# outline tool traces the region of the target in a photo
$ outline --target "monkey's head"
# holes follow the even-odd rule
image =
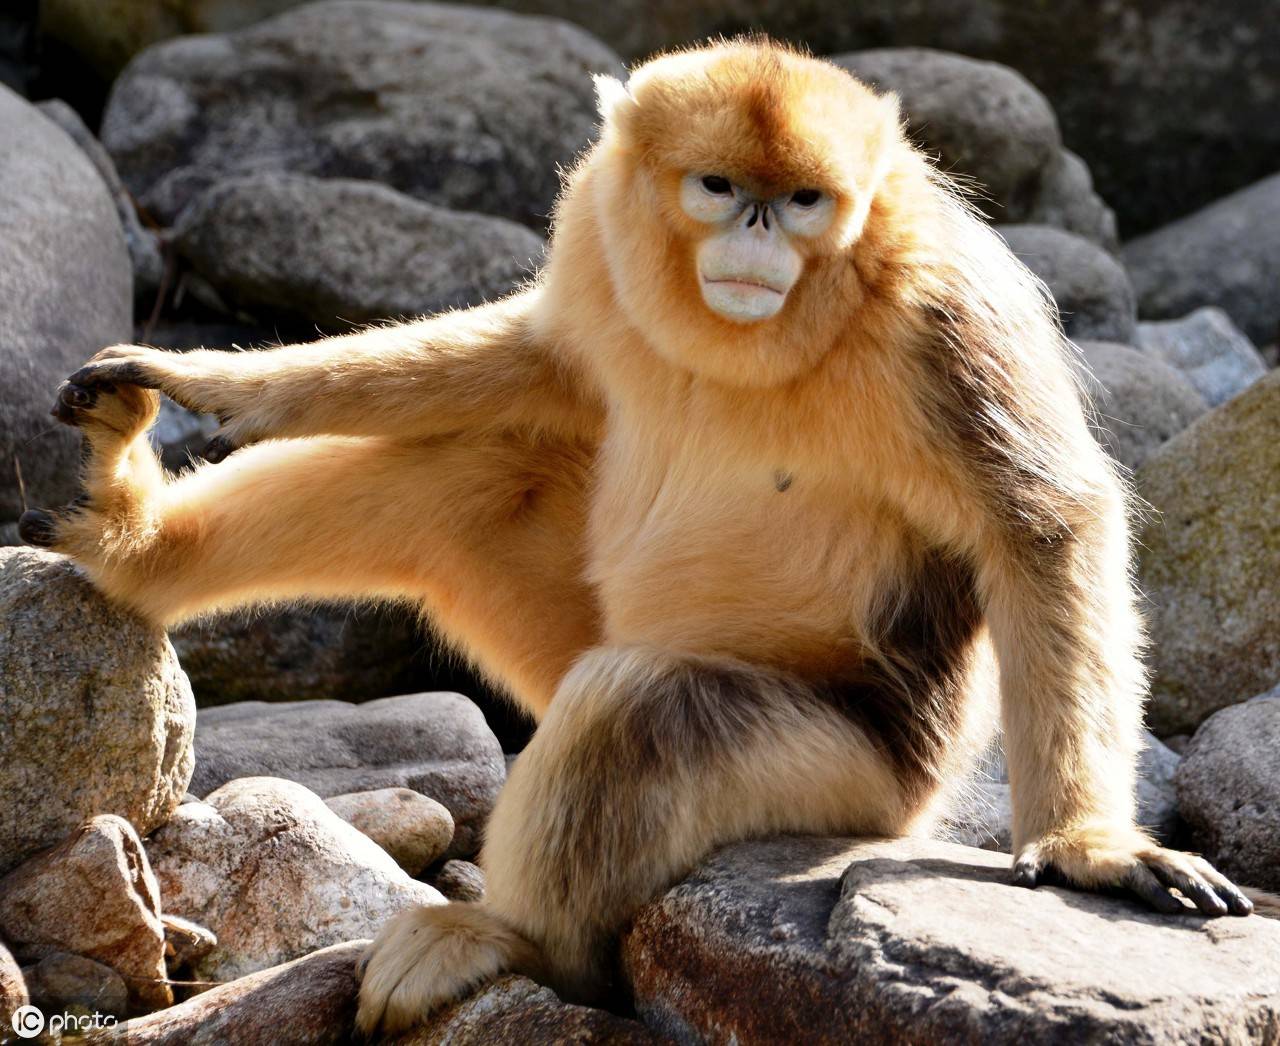
[[[662,56],[638,68],[625,86],[608,78],[597,80],[605,131],[584,168],[595,202],[595,218],[619,303],[657,351],[695,372],[741,385],[767,385],[787,380],[813,365],[832,344],[861,293],[852,255],[866,228],[872,202],[896,154],[905,149],[895,99],[878,96],[836,66],[767,42],[745,40]]]

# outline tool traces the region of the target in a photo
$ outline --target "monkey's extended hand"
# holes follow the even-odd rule
[[[258,354],[199,350],[183,353],[134,345],[117,345],[101,350],[87,364],[68,378],[67,387],[86,391],[119,385],[131,385],[160,391],[188,409],[217,416],[221,427],[201,452],[206,459],[217,463],[238,447],[272,434],[272,417],[258,405],[265,375],[255,375],[251,359]]]
[[[1126,833],[1107,827],[1056,833],[1021,847],[1014,864],[1014,881],[1019,885],[1033,888],[1039,885],[1058,885],[1094,890],[1114,889],[1131,893],[1159,912],[1173,914],[1192,910],[1171,891],[1176,890],[1206,916],[1247,915],[1253,911],[1253,904],[1239,889],[1200,856],[1162,848],[1137,831]]]

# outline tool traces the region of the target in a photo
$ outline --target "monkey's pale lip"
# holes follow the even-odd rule
[[[714,279],[703,277],[703,283],[710,285],[729,285],[766,291],[782,297],[784,292],[767,284],[755,280],[740,278],[720,278]]]

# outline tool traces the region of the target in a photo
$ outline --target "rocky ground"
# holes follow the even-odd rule
[[[56,383],[102,345],[135,339],[170,348],[264,344],[496,297],[538,266],[557,174],[593,134],[591,78],[650,48],[741,27],[739,7],[901,98],[911,130],[945,167],[986,187],[982,207],[1012,248],[1048,285],[1084,361],[1099,439],[1131,473],[1142,500],[1138,576],[1148,602],[1153,683],[1139,792],[1142,821],[1164,842],[1198,849],[1243,883],[1280,891],[1280,272],[1280,148],[1276,26],[1244,3],[1106,4],[1107,12],[1000,19],[994,1],[923,2],[876,22],[844,4],[609,4],[511,0],[509,11],[386,0],[46,0],[37,31],[33,4],[0,16],[0,208],[0,545],[14,544],[22,504],[58,504],[71,497],[78,441],[45,415]],[[338,1043],[350,1040],[359,944],[402,907],[481,897],[484,873],[473,863],[486,817],[528,726],[501,714],[481,685],[435,651],[401,608],[300,607],[214,619],[164,635],[111,608],[58,556],[0,546],[0,1042],[18,1006],[130,1019],[106,1037],[128,1043]],[[635,1009],[619,1014],[568,1005],[529,980],[504,978],[401,1042],[1271,1042],[1280,1040],[1280,921],[1155,918],[1123,899],[1009,887],[1010,791],[998,749],[973,781],[938,841],[768,840],[728,847],[638,916],[620,954]],[[167,403],[156,436],[168,467],[181,467],[210,431],[210,422]]]

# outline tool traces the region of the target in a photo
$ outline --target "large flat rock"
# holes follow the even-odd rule
[[[1272,1042],[1280,1035],[1280,923],[1256,917],[1209,920],[1199,916],[1163,917],[1122,899],[1049,888],[1026,890],[1011,885],[1007,857],[951,844],[921,840],[867,841],[794,837],[731,846],[717,853],[694,875],[642,911],[624,943],[624,962],[645,1022],[682,1042],[737,1043],[1065,1043]]]

